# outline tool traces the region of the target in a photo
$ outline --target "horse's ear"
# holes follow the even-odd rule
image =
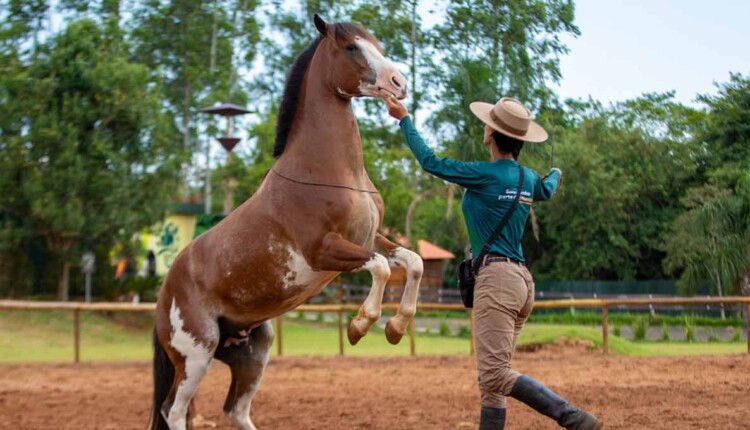
[[[314,23],[317,29],[323,36],[327,36],[328,32],[328,24],[321,18],[319,14],[316,13],[314,16]]]

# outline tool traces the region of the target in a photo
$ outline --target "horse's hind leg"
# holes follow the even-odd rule
[[[242,430],[256,430],[250,418],[250,412],[251,402],[260,385],[261,378],[269,357],[274,335],[271,323],[267,321],[261,325],[251,330],[249,335],[248,342],[236,345],[220,346],[216,353],[216,358],[226,363],[231,369],[232,380],[228,394],[224,404],[224,411],[229,420],[238,428]]]
[[[216,321],[211,320],[202,310],[194,306],[178,304],[177,300],[173,297],[168,316],[157,313],[157,331],[164,347],[175,368],[175,376],[170,393],[167,398],[161,406],[161,413],[168,425],[170,430],[183,430],[187,428],[187,421],[188,409],[201,381],[208,369],[219,339],[218,328]]]

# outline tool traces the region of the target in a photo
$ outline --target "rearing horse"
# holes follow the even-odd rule
[[[348,328],[349,342],[355,345],[380,317],[383,292],[390,274],[389,261],[407,269],[407,282],[399,310],[386,324],[387,341],[398,344],[416,310],[418,289],[423,271],[421,257],[392,243],[378,233],[383,217],[383,202],[364,169],[362,146],[350,99],[361,96],[406,98],[406,80],[384,56],[375,38],[359,27],[349,24],[327,24],[316,14],[314,21],[320,36],[296,59],[286,84],[278,119],[274,156],[279,157],[255,194],[211,230],[199,236],[177,256],[160,291],[156,312],[154,372],[154,398],[149,429],[186,429],[188,409],[200,382],[214,357],[230,366],[232,378],[223,411],[240,430],[256,429],[250,419],[250,405],[267,362],[274,334],[269,319],[281,315],[316,295],[341,272],[369,271],[373,278],[372,289]]]

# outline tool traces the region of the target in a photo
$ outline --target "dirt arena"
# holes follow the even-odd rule
[[[472,357],[340,358],[274,358],[269,366],[260,391],[254,402],[252,414],[255,424],[262,429],[476,429],[478,421],[478,398]],[[584,405],[605,419],[609,429],[750,429],[750,358],[746,356],[683,358],[652,358],[604,357],[598,352],[552,346],[537,352],[518,352],[514,360],[517,368],[545,382],[577,404]],[[0,429],[143,429],[149,412],[151,389],[149,363],[48,365],[0,366]],[[197,399],[199,412],[220,429],[232,428],[220,412],[229,377],[227,368],[217,361],[202,386]],[[508,429],[555,429],[555,424],[510,399]]]

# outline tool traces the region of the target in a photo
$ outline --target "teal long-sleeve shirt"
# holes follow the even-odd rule
[[[454,183],[466,188],[462,203],[462,210],[464,214],[473,254],[477,257],[485,243],[511,205],[517,191],[519,179],[519,163],[513,160],[498,160],[494,162],[465,162],[437,156],[425,143],[417,131],[409,115],[400,121],[401,129],[412,152],[424,170],[449,182]],[[524,166],[524,182],[518,207],[512,216],[499,239],[491,245],[491,252],[521,261],[525,261],[521,245],[525,225],[533,202],[549,200],[556,192],[560,182],[560,170],[552,169],[544,179],[535,171]]]

